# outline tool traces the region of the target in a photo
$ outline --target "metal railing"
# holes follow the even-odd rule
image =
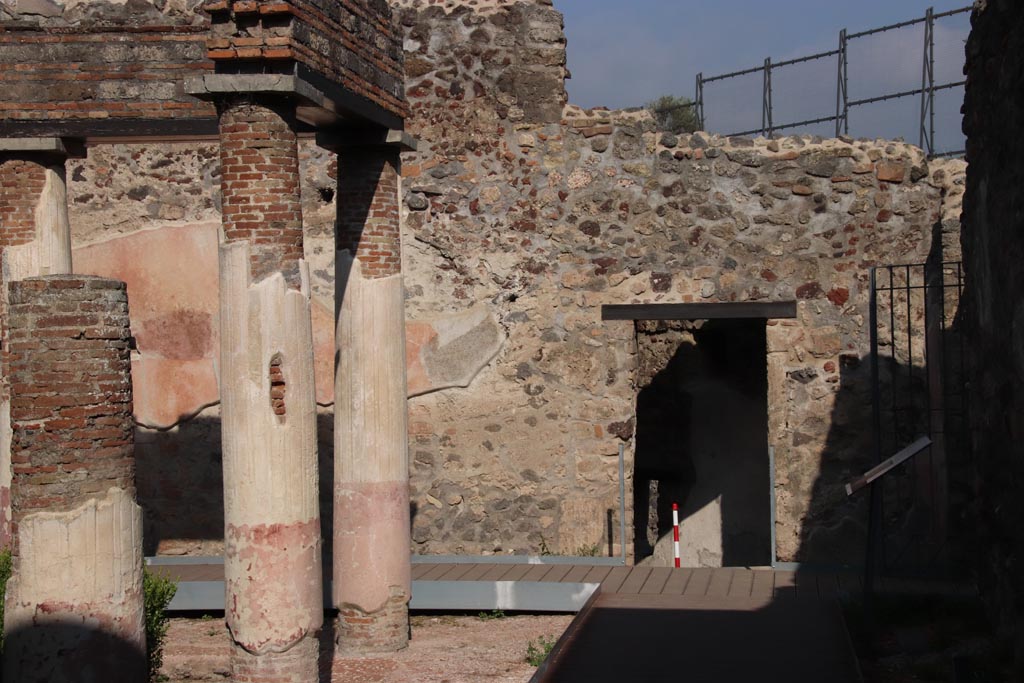
[[[868,569],[881,575],[923,578],[953,578],[962,567],[958,559],[966,533],[964,512],[970,504],[972,459],[969,439],[964,338],[957,318],[965,280],[960,262],[931,263],[883,266],[871,269],[869,317],[871,355],[873,422],[876,462],[884,464],[884,454],[893,453],[925,434],[930,442],[912,462],[902,464],[872,488]]]
[[[965,85],[965,80],[943,83],[935,83],[935,22],[940,19],[970,12],[974,7],[970,6],[937,13],[930,7],[923,17],[854,33],[840,30],[838,49],[776,62],[766,57],[763,65],[723,74],[705,77],[702,72],[696,75],[695,100],[661,110],[661,112],[693,108],[699,130],[708,130],[705,114],[705,85],[757,73],[762,73],[762,115],[760,127],[726,134],[733,136],[760,134],[771,137],[776,132],[831,122],[835,122],[835,135],[849,134],[849,114],[851,109],[882,102],[916,96],[920,96],[919,136],[918,145],[932,157],[962,155],[964,150],[938,152],[936,146],[935,115],[935,93]],[[849,96],[849,46],[852,41],[885,32],[916,25],[924,23],[924,38],[921,87],[907,90],[851,100]],[[793,122],[776,122],[773,98],[773,73],[782,68],[830,58],[836,58],[836,98],[835,113]]]

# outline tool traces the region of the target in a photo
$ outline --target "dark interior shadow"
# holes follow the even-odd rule
[[[219,554],[224,532],[223,481],[221,446],[221,421],[219,417],[200,416],[182,423],[173,430],[160,431],[137,429],[135,446],[137,499],[144,512],[143,546],[146,556],[161,554]],[[333,531],[333,481],[334,477],[333,414],[325,412],[317,415],[317,426],[321,528],[325,566],[330,566]]]
[[[4,634],[3,673],[0,679],[17,683],[73,683],[109,681],[113,683],[136,683],[147,680],[148,664],[145,651],[120,637],[92,628],[69,624],[38,624],[27,627],[14,629]]]
[[[766,565],[770,563],[767,386],[764,320],[715,320],[695,323],[666,323],[656,326],[648,347],[657,371],[638,395],[634,492],[635,557],[639,560],[652,554],[655,542],[672,531],[672,504],[678,502],[681,532],[685,537],[688,521],[708,506],[713,506],[702,514],[710,526],[703,531],[721,536],[699,550],[702,564],[730,566]],[[695,540],[683,538],[684,544]]]

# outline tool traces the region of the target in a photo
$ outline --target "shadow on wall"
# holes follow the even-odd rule
[[[666,364],[637,396],[637,447],[634,510],[649,512],[634,516],[635,557],[639,560],[653,554],[657,540],[672,532],[672,502],[679,502],[681,524],[689,540],[683,551],[685,566],[732,566],[768,564],[770,551],[767,433],[767,391],[764,320],[718,320],[698,322],[643,323],[663,339],[649,338],[652,356],[671,354]]]
[[[85,681],[143,681],[147,679],[148,666],[145,652],[133,644],[115,635],[72,624],[43,623],[16,629],[4,634],[3,680],[25,683],[77,683]]]
[[[671,503],[680,502],[683,566],[763,566],[771,563],[768,411],[782,409],[767,403],[770,394],[791,402],[784,443],[777,444],[775,497],[779,505],[780,533],[800,531],[798,538],[779,538],[779,560],[834,567],[863,565],[868,531],[869,489],[848,498],[844,485],[875,465],[872,410],[873,384],[870,359],[864,351],[845,350],[836,357],[789,361],[784,392],[768,392],[764,319],[639,323],[640,382],[649,381],[638,394],[634,491],[634,548],[637,561],[652,556],[657,564],[671,563]],[[957,539],[966,532],[960,523],[969,501],[969,458],[963,442],[954,437],[964,423],[952,404],[963,390],[958,368],[958,329],[953,323],[956,285],[942,279],[941,225],[935,225],[929,269],[911,277],[914,287],[930,280],[928,315],[924,288],[894,294],[892,324],[884,301],[880,300],[883,457],[888,457],[923,435],[944,433],[945,444],[925,452],[883,479],[887,559],[921,576],[955,569]],[[910,329],[915,335],[912,348],[893,351]],[[867,349],[869,326],[862,326],[858,349]],[[926,345],[934,361],[930,369],[922,364]],[[929,425],[929,413],[937,405],[945,409],[930,415],[944,424]],[[932,343],[923,335],[930,320]]]
[[[144,512],[144,553],[148,556],[159,554],[177,555],[184,554],[217,555],[222,553],[224,532],[223,476],[221,450],[221,421],[219,417],[201,415],[166,431],[136,429],[136,473],[137,499]],[[333,482],[334,476],[333,413],[318,413],[317,424],[318,434],[320,509],[325,562],[329,562],[330,542],[333,536]]]

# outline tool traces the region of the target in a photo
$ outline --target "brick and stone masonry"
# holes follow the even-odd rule
[[[125,283],[92,276],[50,275],[10,283],[9,350],[4,363],[11,389],[14,530],[16,535],[13,577],[7,587],[4,621],[5,640],[4,675],[7,681],[145,680],[146,673],[145,638],[143,617],[141,508],[135,503],[135,473],[128,303]]]
[[[333,601],[338,610],[337,635],[341,652],[394,651],[408,645],[408,607],[411,589],[406,387],[405,331],[400,232],[399,189],[399,150],[382,146],[340,149],[338,163],[338,200],[336,269],[337,347],[338,360],[335,389],[335,457]]]
[[[323,622],[323,603],[312,332],[307,268],[302,260],[302,228],[296,136],[285,108],[248,97],[239,100],[223,99],[218,104],[220,116],[224,242],[220,250],[221,385],[225,536],[226,620],[232,636],[232,677],[233,681],[315,683],[318,679],[318,634]]]
[[[7,343],[7,284],[12,281],[35,275],[71,272],[71,242],[68,216],[64,145],[58,139],[0,139],[0,353],[5,352]],[[0,378],[0,547],[11,543],[10,514],[10,446],[9,383],[5,373]]]

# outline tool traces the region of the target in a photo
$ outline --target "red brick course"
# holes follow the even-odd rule
[[[319,664],[320,646],[316,636],[306,636],[293,647],[282,653],[268,653],[257,656],[251,654],[238,645],[233,645],[231,651],[231,663],[232,681],[236,683],[308,683],[319,680]]]
[[[407,646],[409,640],[410,622],[407,607],[409,596],[393,588],[391,597],[382,609],[373,613],[365,613],[356,608],[346,606],[339,609],[336,624],[336,640],[340,653],[348,655],[370,652],[384,652],[397,651]]]
[[[293,287],[299,287],[298,263],[303,257],[303,236],[297,139],[286,118],[285,109],[268,104],[235,101],[222,104],[220,117],[222,214],[225,242],[249,241],[251,248],[251,271],[254,282],[279,270]]]
[[[212,119],[217,114],[211,104],[197,100],[184,92],[183,84],[186,79],[213,70],[213,62],[207,59],[205,43],[209,26],[120,26],[115,29],[93,26],[67,28],[8,25],[0,33],[0,82],[5,92],[4,102],[0,102],[0,120],[73,120],[205,118]]]
[[[324,78],[402,118],[409,114],[404,94],[403,55],[400,36],[391,22],[391,13],[387,3],[376,0],[211,0],[202,7],[213,17],[207,57],[219,63],[263,61],[280,63],[280,72],[288,71],[287,62],[295,62]]]
[[[126,287],[123,282],[83,275],[52,275],[13,282],[10,286],[10,316],[9,351],[4,362],[11,389],[13,532],[16,536],[18,520],[33,510],[67,510],[113,486],[134,493],[134,432],[130,362],[130,333]]]
[[[345,149],[339,154],[337,203],[338,219],[337,249],[352,251],[361,263],[363,277],[376,278],[399,274],[401,270],[401,250],[399,192],[400,159],[398,150],[387,147],[376,147],[363,149]]]

